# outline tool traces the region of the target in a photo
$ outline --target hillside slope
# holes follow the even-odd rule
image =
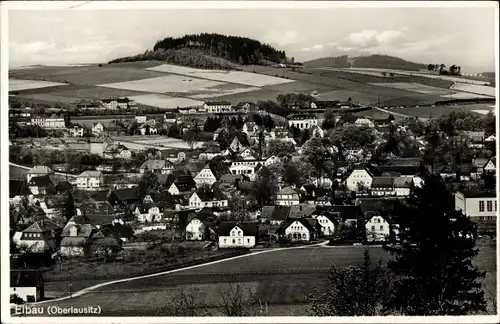
[[[188,35],[178,38],[169,37],[162,40],[157,41],[152,50],[147,50],[142,54],[114,59],[108,64],[127,62],[154,60],[158,60],[185,66],[212,69],[233,69],[237,65],[248,65],[252,64],[263,65],[267,65],[263,62],[282,63],[288,62],[286,53],[256,40],[244,37],[228,36],[217,34],[205,34]]]
[[[395,69],[415,71],[428,68],[425,64],[415,63],[396,57],[386,55],[382,55],[374,54],[376,55],[361,56],[350,58],[346,55],[335,57],[329,57],[312,60],[304,63],[305,67],[326,67],[345,68],[349,67],[364,68],[380,68]]]

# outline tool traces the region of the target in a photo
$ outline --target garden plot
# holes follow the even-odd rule
[[[393,83],[370,83],[373,85],[394,88],[404,90],[411,91],[424,94],[436,95],[440,95],[449,94],[450,90],[429,86],[417,83],[411,82],[413,83],[406,83],[397,82]]]
[[[292,80],[276,77],[247,72],[237,71],[209,70],[191,68],[167,64],[149,68],[147,70],[177,74],[196,77],[206,79],[227,82],[240,84],[257,87],[260,87],[279,84],[295,82],[296,81]]]
[[[452,89],[465,92],[476,94],[478,94],[491,97],[495,97],[495,88],[493,87],[481,85],[473,84],[455,83],[452,87]]]
[[[146,95],[132,96],[131,99],[135,100],[137,103],[149,106],[168,109],[169,108],[177,108],[177,107],[181,108],[199,106],[203,105],[203,101],[186,98],[173,97],[165,95],[157,94],[148,94]]]
[[[186,93],[207,91],[209,88],[218,86],[224,84],[220,82],[177,75],[169,75],[165,76],[124,82],[104,84],[100,85],[102,87],[122,89],[147,92],[160,93]]]
[[[65,85],[67,85],[64,83],[53,82],[47,81],[27,80],[13,79],[9,79],[9,91],[18,91],[30,89],[44,88],[49,87]]]

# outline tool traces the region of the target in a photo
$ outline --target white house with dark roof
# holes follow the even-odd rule
[[[281,206],[286,206],[299,205],[300,203],[300,193],[301,195],[300,189],[294,188],[293,188],[289,186],[280,190],[277,195],[276,201],[276,205]]]
[[[312,217],[316,219],[321,227],[321,232],[323,236],[331,236],[335,233],[336,221],[334,215],[330,214],[321,214],[317,215],[313,215]]]
[[[360,166],[354,169],[351,173],[346,180],[346,185],[349,190],[354,191],[358,191],[358,186],[362,186],[366,188],[371,188],[374,175],[373,171],[366,167]]]
[[[301,130],[305,129],[309,129],[315,126],[319,126],[319,122],[317,118],[314,114],[294,114],[287,116],[288,122],[288,126],[291,127],[293,126]]]
[[[17,245],[25,246],[35,253],[54,252],[57,248],[57,234],[62,229],[57,224],[47,219],[43,219],[40,221],[36,222],[21,232],[16,232],[12,238],[13,242]]]
[[[140,173],[144,173],[147,171],[154,172],[152,173],[170,174],[174,171],[174,167],[172,163],[168,160],[163,160],[151,159],[144,162],[139,169]]]
[[[189,208],[196,209],[201,209],[207,207],[211,208],[214,207],[228,207],[228,201],[226,197],[222,193],[217,190],[211,191],[197,191],[192,193],[189,198]]]
[[[245,223],[225,222],[221,222],[218,228],[218,242],[219,248],[250,248],[254,247],[257,241],[258,233],[258,225],[255,223]]]
[[[232,111],[232,107],[230,102],[224,101],[218,101],[216,102],[205,102],[203,105],[203,109],[208,113],[217,113],[228,112]]]
[[[254,122],[245,122],[242,128],[242,132],[243,132],[248,135],[252,134],[260,130],[259,126]]]
[[[90,190],[94,190],[98,189],[103,186],[104,182],[104,177],[101,171],[84,171],[79,175],[77,176],[76,183],[78,189]]]
[[[36,165],[27,172],[27,182],[29,182],[33,177],[37,177],[46,175],[50,175],[54,173],[52,169],[46,166],[40,165]]]
[[[366,233],[366,237],[367,241],[371,242],[376,241],[385,241],[389,238],[391,231],[391,225],[387,217],[385,217],[375,214],[374,214],[366,220],[365,225]]]
[[[100,133],[104,132],[105,128],[104,127],[101,123],[97,122],[99,123],[92,124],[91,129],[92,129],[92,133],[96,134],[100,134]]]
[[[84,256],[85,250],[84,251],[85,246],[88,242],[93,233],[97,232],[97,227],[91,224],[76,224],[74,221],[70,220],[64,228],[61,235],[62,239],[60,245],[60,252],[62,256],[69,257],[77,257]]]

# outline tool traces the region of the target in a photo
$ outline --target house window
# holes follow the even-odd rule
[[[250,243],[250,239],[247,239],[247,243]]]
[[[479,212],[484,212],[485,208],[484,203],[484,201],[479,201]]]
[[[375,225],[371,226],[371,230],[374,231],[375,231],[375,226],[373,226]]]
[[[238,239],[238,244],[241,244],[241,239]]]
[[[235,239],[234,240],[233,238],[232,243],[235,244]]]
[[[497,202],[495,199],[495,213],[497,210]]]
[[[224,239],[224,243],[226,243],[227,239]]]
[[[384,226],[380,226],[380,230],[383,231],[384,230]]]
[[[493,205],[492,201],[487,201],[487,210],[488,212],[492,212],[493,210]]]

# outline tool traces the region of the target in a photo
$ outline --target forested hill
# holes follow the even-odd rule
[[[346,55],[335,57],[328,57],[316,59],[304,63],[305,66],[310,67],[327,67],[344,68],[348,67],[365,68],[380,68],[408,70],[416,71],[422,69],[427,69],[427,65],[407,61],[400,58],[386,55],[380,55],[375,55],[361,56],[350,58]]]
[[[167,37],[161,40],[157,41],[152,50],[148,50],[144,53],[129,57],[118,58],[109,62],[114,63],[147,60],[161,60],[183,65],[210,68],[230,68],[232,62],[244,65],[251,64],[264,64],[265,62],[284,63],[288,60],[284,51],[278,50],[267,44],[264,44],[256,40],[244,37],[229,36],[218,34],[213,34],[203,33],[188,35],[178,38]],[[215,66],[211,66],[210,61],[213,61]],[[217,60],[211,60],[210,58],[219,59]]]

